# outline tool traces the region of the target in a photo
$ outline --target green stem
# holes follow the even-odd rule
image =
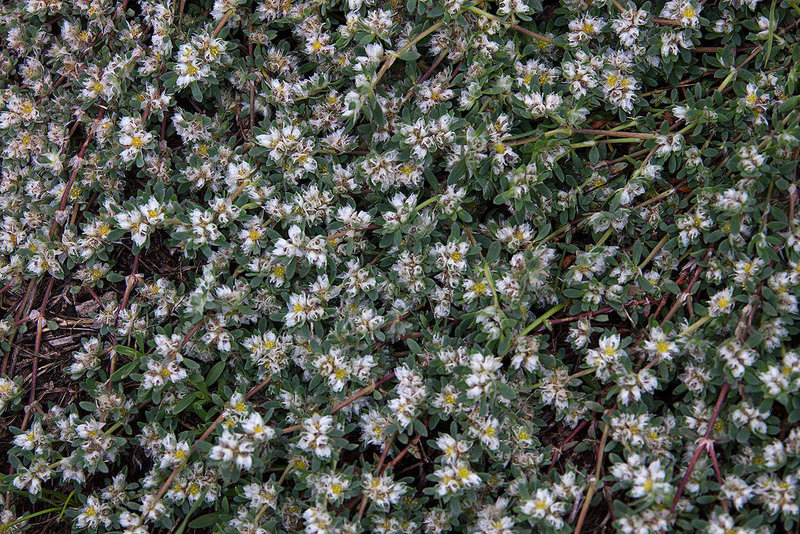
[[[72,490],[70,494],[67,497],[64,503],[58,518],[62,517],[72,497],[75,493],[75,490]]]
[[[574,149],[579,148],[593,147],[597,146],[602,143],[610,144],[627,143],[641,143],[643,140],[636,138],[618,138],[616,139],[608,139],[592,140],[570,144],[568,148]]]
[[[541,242],[546,242],[558,235],[565,232],[571,227],[571,223],[567,223],[562,226],[545,237]]]
[[[735,76],[737,72],[737,69],[733,68],[732,68],[730,73],[728,75],[723,81],[718,88],[717,91],[720,92],[732,81]]]
[[[625,132],[613,130],[585,129],[573,129],[571,133],[575,133],[600,136],[606,136],[624,138],[630,138],[644,140],[655,139],[658,135],[638,132]]]
[[[378,72],[375,80],[371,87],[375,87],[385,73],[391,66],[400,54],[404,53],[422,39],[443,25],[444,21],[441,20],[430,27],[411,40],[397,52],[389,53],[389,56]]]
[[[412,214],[420,212],[423,209],[434,202],[438,201],[439,197],[439,195],[434,195],[434,196],[426,200],[417,206],[416,206],[412,212]]]
[[[61,507],[54,507],[43,510],[29,514],[10,523],[0,526],[0,532],[7,532],[11,527],[39,516],[58,511],[61,511]]]
[[[613,232],[613,227],[609,227],[606,231],[602,236],[598,242],[593,246],[591,250],[593,250],[603,245],[607,240]]]
[[[557,129],[548,131],[543,134],[546,137],[550,137],[558,134],[562,134],[570,135],[573,131],[569,128],[559,128]]]
[[[774,27],[775,14],[776,0],[771,3],[769,18],[768,22],[769,26],[769,31],[767,40],[765,53],[762,68],[765,68],[770,56],[773,42],[775,36]]]
[[[699,328],[713,318],[709,315],[708,315],[701,318],[695,322],[691,324],[688,328],[681,333],[681,336],[685,336],[690,334]]]
[[[180,527],[174,534],[183,534],[188,524],[189,520],[203,502],[206,491],[203,491],[199,499],[193,504],[188,513],[184,519]]]
[[[610,129],[609,131],[617,131],[624,130],[631,127],[638,125],[638,119],[635,119],[629,122]]]
[[[694,121],[693,121],[677,132],[677,134],[683,135],[684,134],[695,128],[696,124]]]
[[[645,259],[639,266],[640,271],[647,265],[663,246],[668,242],[669,236],[665,235],[656,245],[651,251],[649,255]]]
[[[516,24],[507,22],[499,17],[479,8],[475,6],[467,6],[465,9],[494,21],[500,22],[502,24],[507,24],[510,28],[545,42],[552,44],[554,43],[554,39],[538,33],[526,29]]]
[[[518,338],[523,337],[529,333],[534,329],[543,323],[553,315],[559,311],[566,307],[566,303],[560,303],[562,304],[555,305],[525,328],[519,335]]]
[[[113,425],[105,432],[104,431],[104,436],[106,437],[112,434],[118,429],[123,426],[123,423],[119,422],[118,422]]]
[[[495,307],[499,309],[500,307],[499,299],[493,281],[490,270],[489,269],[488,264],[484,264],[483,269],[486,278],[492,292]]]

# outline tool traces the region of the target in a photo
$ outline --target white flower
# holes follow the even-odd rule
[[[101,502],[96,496],[92,495],[87,498],[87,501],[76,518],[76,526],[80,528],[88,527],[96,529],[99,526],[107,527],[111,525],[111,518],[110,520],[111,509],[108,504]]]
[[[124,149],[121,154],[123,161],[128,162],[135,160],[140,153],[145,148],[152,142],[154,138],[153,134],[143,130],[139,120],[129,117],[124,117],[120,122],[120,130],[119,143]]]
[[[261,415],[256,412],[252,413],[241,423],[242,429],[250,438],[256,441],[264,441],[272,439],[275,434],[275,430],[265,424]]]
[[[653,327],[650,332],[649,339],[643,343],[643,347],[651,356],[659,359],[659,361],[671,361],[678,351],[676,343],[668,338],[661,328],[657,327]]]
[[[757,354],[754,350],[748,347],[742,346],[738,340],[733,339],[720,347],[718,351],[719,354],[725,362],[733,377],[738,378],[742,377],[746,369],[753,365],[756,360]]]
[[[733,308],[734,301],[732,297],[733,293],[733,288],[727,288],[712,295],[709,302],[709,316],[714,317],[729,313]]]
[[[366,473],[362,478],[362,482],[363,494],[373,502],[384,510],[388,510],[391,505],[396,504],[407,491],[407,487],[403,484],[394,481],[390,475],[385,472],[379,476],[376,476],[371,473]]]
[[[531,498],[522,502],[520,509],[523,514],[539,519],[544,519],[552,528],[559,529],[564,526],[564,522],[561,516],[566,511],[566,507],[565,503],[558,501],[551,491],[545,488],[539,488]]]
[[[671,485],[666,480],[666,473],[662,467],[659,459],[646,466],[642,466],[635,471],[633,478],[633,486],[631,492],[631,496],[635,498],[647,497],[656,499],[657,503],[667,499],[671,489]]]
[[[325,458],[330,457],[332,451],[329,434],[333,427],[333,417],[329,415],[327,416],[322,416],[318,413],[314,413],[311,417],[304,419],[302,423],[302,431],[300,439],[297,444],[300,449],[312,452],[317,456]]]
[[[252,453],[254,449],[252,441],[248,438],[242,435],[231,432],[225,429],[219,439],[217,445],[213,446],[208,456],[213,460],[217,460],[225,463],[229,463],[233,462],[239,469],[249,470],[252,465]]]
[[[591,367],[595,367],[597,377],[602,380],[608,380],[612,374],[616,374],[622,369],[620,359],[626,354],[624,350],[620,349],[620,337],[617,333],[609,336],[603,336],[599,341],[599,345],[597,349],[591,349],[587,352],[586,363]]]

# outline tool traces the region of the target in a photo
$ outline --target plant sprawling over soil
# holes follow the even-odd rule
[[[0,309],[2,453],[0,532],[429,533],[589,532],[604,529],[638,533],[676,530],[753,533],[795,528],[800,516],[800,355],[797,332],[800,241],[797,186],[800,5],[794,0],[647,1],[535,0],[25,0],[0,6]]]

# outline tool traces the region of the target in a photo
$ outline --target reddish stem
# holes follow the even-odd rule
[[[589,424],[589,421],[582,421],[567,437],[561,444],[559,447],[555,448],[551,457],[551,463],[546,474],[546,476],[550,474],[554,467],[556,462],[560,456],[562,451],[563,447],[573,439],[585,426]]]
[[[397,457],[390,462],[387,467],[392,467],[392,470],[399,462],[420,439],[421,435],[417,434],[416,438],[410,441],[403,450],[399,453]]]
[[[586,312],[573,316],[549,320],[550,325],[572,322],[580,319],[614,311],[616,310],[610,306],[605,307],[597,310]],[[646,304],[651,304],[658,301],[649,297],[645,299],[628,301],[624,305],[625,308],[629,307],[638,306]]]
[[[25,294],[17,306],[19,307],[19,311],[15,317],[15,324],[18,322],[23,314],[27,302],[34,287],[36,283],[36,280],[31,280],[29,284]],[[11,352],[11,348],[9,351],[5,353],[3,360],[2,367],[0,374],[5,375],[7,367],[8,361],[9,356]],[[11,340],[12,342],[16,333],[11,336]],[[14,365],[12,361],[12,369]]]
[[[104,311],[105,307],[101,300],[91,287],[87,286],[89,285],[83,285],[84,288]]]
[[[701,453],[713,445],[713,441],[709,441],[716,420],[718,416],[723,402],[730,388],[730,384],[726,381],[723,385],[718,398],[706,431],[695,451],[685,473],[680,482],[677,491],[670,508],[670,514],[674,514],[679,500],[695,467]]]
[[[59,211],[63,211],[66,207],[68,197],[78,172],[80,169],[80,164],[77,164],[73,170],[67,183],[59,203]],[[81,148],[77,155],[78,160],[82,159],[94,132],[94,127],[91,127]],[[95,120],[95,124],[102,119],[105,109],[101,107]],[[50,236],[52,237],[55,231],[57,219],[54,218],[50,231]]]
[[[376,470],[381,475],[385,469],[384,463],[387,457],[389,451],[394,440],[397,435],[396,431],[389,439],[385,445],[380,458]]]
[[[198,443],[203,442],[209,436],[224,417],[224,412],[222,412],[210,425],[193,445],[186,458],[190,457],[192,453],[196,450]],[[156,501],[160,500],[174,479],[184,466],[186,464],[181,464],[174,469],[166,480],[162,485],[155,497]],[[270,376],[254,387],[244,396],[246,400],[250,398],[256,393],[265,387],[270,382],[272,377]]]
[[[38,370],[38,357],[41,346],[41,344],[43,325],[46,321],[44,319],[44,311],[49,299],[50,294],[55,280],[52,274],[47,285],[37,320],[37,326],[32,367],[31,389],[29,399],[29,406],[32,406],[35,400],[36,385]]]
[[[380,228],[380,225],[369,225],[363,228],[348,228],[332,235],[328,237],[328,240],[333,240],[337,239],[346,235],[352,231],[368,231]]]
[[[181,347],[185,346],[188,342],[200,328],[204,322],[204,318],[201,318],[186,335],[183,339],[181,343]]]
[[[366,386],[354,394],[337,405],[331,410],[331,414],[334,414],[359,398],[370,393],[379,387],[379,386],[395,377],[395,372],[391,372],[378,381],[371,385]],[[281,431],[285,434],[293,432],[301,429],[303,425],[294,425],[285,428]]]

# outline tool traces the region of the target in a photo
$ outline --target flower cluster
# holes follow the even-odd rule
[[[701,530],[711,532],[789,532],[800,524],[800,359],[797,316],[800,287],[800,193],[796,186],[800,147],[800,9],[796,1],[483,0],[142,0],[135,2],[20,0],[0,5],[0,413],[7,425],[0,532],[37,532],[61,522],[76,532],[357,533],[478,533]]]

